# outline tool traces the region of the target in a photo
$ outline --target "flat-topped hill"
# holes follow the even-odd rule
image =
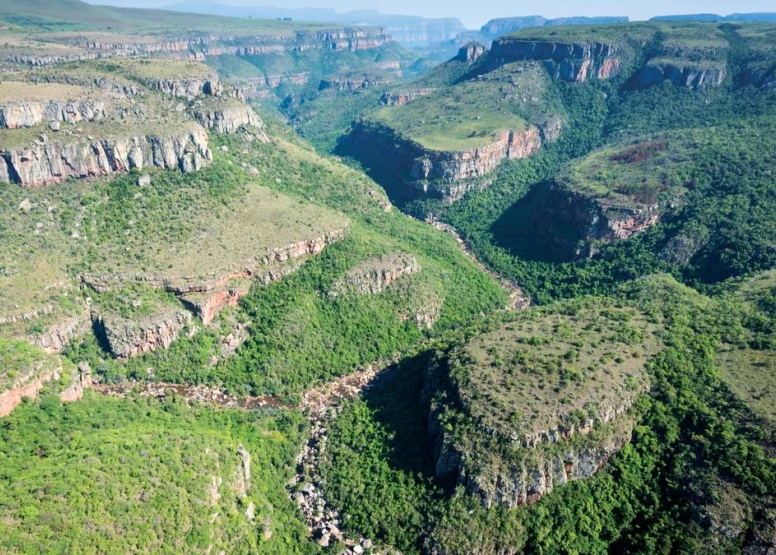
[[[650,389],[646,363],[661,347],[658,322],[651,321],[633,308],[593,300],[581,301],[527,312],[491,325],[485,331],[441,355],[432,366],[426,388],[431,391],[430,428],[436,442],[436,473],[439,478],[455,479],[487,506],[498,504],[514,506],[534,500],[569,480],[589,477],[615,452],[629,441],[635,418],[629,412],[638,397]]]

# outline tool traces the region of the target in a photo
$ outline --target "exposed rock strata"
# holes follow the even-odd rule
[[[180,333],[191,321],[192,317],[191,313],[171,307],[164,307],[156,314],[146,317],[131,320],[115,314],[94,315],[94,321],[95,327],[103,332],[106,339],[114,356],[123,359],[133,357],[158,348],[168,348],[178,337]]]
[[[33,127],[47,121],[53,121],[64,122],[73,124],[82,121],[97,121],[102,119],[106,116],[105,103],[98,100],[91,101],[76,101],[62,102],[58,101],[36,102],[17,102],[0,105],[0,128],[13,129]]]
[[[360,294],[367,295],[379,294],[396,281],[404,276],[414,274],[420,271],[420,267],[416,258],[410,255],[396,254],[391,254],[379,258],[368,260],[349,271],[345,278],[336,283],[329,295],[337,296],[348,290],[354,291]]]
[[[590,79],[608,79],[619,73],[623,66],[624,53],[621,45],[596,42],[569,43],[531,40],[517,38],[503,37],[494,41],[487,60],[490,67],[494,68],[511,62],[522,61],[534,61],[541,62],[553,78],[571,82],[584,82]]]
[[[499,132],[489,144],[463,151],[439,151],[426,149],[418,143],[398,135],[393,129],[360,121],[351,134],[353,144],[370,145],[358,153],[369,163],[377,163],[389,167],[401,177],[406,185],[429,196],[452,202],[461,199],[467,192],[484,188],[489,184],[488,178],[504,159],[526,158],[539,150],[542,144],[539,129],[531,127],[522,132],[508,131]]]
[[[294,34],[232,35],[213,35],[205,37],[185,37],[160,40],[154,37],[137,37],[116,35],[110,40],[97,40],[86,35],[73,34],[56,38],[58,43],[71,47],[71,52],[64,54],[9,54],[5,61],[32,67],[42,67],[69,62],[110,58],[125,58],[161,56],[189,60],[203,60],[208,57],[228,54],[242,56],[253,56],[271,53],[300,52],[311,50],[360,51],[378,48],[392,41],[390,35],[382,28],[348,27],[308,31],[298,31]]]
[[[538,211],[535,220],[539,232],[547,235],[563,250],[575,257],[589,255],[594,252],[590,250],[592,242],[610,242],[616,240],[628,239],[651,228],[659,222],[665,212],[656,204],[644,205],[635,203],[631,206],[607,204],[606,199],[597,199],[555,184],[549,187]],[[563,222],[563,228],[572,232],[561,235],[557,231],[557,222]],[[580,241],[584,246],[580,251]]]
[[[74,316],[52,326],[41,334],[28,337],[28,342],[50,353],[61,352],[73,339],[84,336],[89,329],[91,320],[89,311],[85,310],[81,315]]]
[[[522,435],[518,438],[503,435],[500,431],[484,428],[466,433],[474,437],[462,444],[456,433],[444,429],[442,413],[446,410],[433,400],[429,416],[429,432],[434,442],[435,474],[441,480],[454,480],[470,494],[476,496],[485,507],[500,505],[512,508],[536,501],[556,488],[573,480],[590,478],[605,464],[607,460],[629,442],[635,421],[625,414],[634,401],[635,395],[618,406],[601,411],[600,418],[594,419],[582,426],[560,426],[552,430]],[[426,384],[425,396],[429,397],[437,386],[432,380]],[[594,428],[599,431],[596,439],[588,440],[587,436]],[[582,441],[569,441],[576,437]]]
[[[66,373],[72,373],[58,360],[57,367],[42,374],[26,384],[18,384],[10,389],[0,393],[0,418],[7,416],[26,398],[35,399],[46,384],[53,381],[58,382],[62,380]],[[64,402],[71,402],[79,400],[83,397],[83,391],[92,387],[91,369],[83,362],[76,371],[66,377],[70,382],[59,395],[60,399]]]
[[[241,128],[248,126],[261,130],[264,126],[263,122],[249,105],[241,104],[239,105],[227,105],[223,107],[207,108],[196,108],[194,111],[194,116],[200,124],[207,128],[223,134],[234,134]],[[268,138],[263,133],[259,136],[262,142],[268,142]]]
[[[410,91],[389,93],[385,93],[381,99],[381,104],[388,106],[402,106],[418,98],[431,95],[437,90],[434,88],[424,88]]]
[[[36,187],[59,182],[70,177],[81,178],[127,172],[134,168],[141,169],[146,166],[154,166],[160,168],[177,168],[184,172],[198,171],[212,160],[207,133],[200,125],[192,124],[189,128],[178,133],[140,135],[118,138],[110,138],[81,141],[37,143],[30,147],[0,151],[0,181],[16,183],[24,187]]]
[[[640,70],[636,78],[637,86],[644,88],[661,84],[665,81],[669,81],[675,85],[694,89],[715,88],[721,86],[727,75],[726,63],[721,62],[715,65],[704,64],[692,65],[685,64],[682,60],[678,60],[676,64],[666,61],[648,64]]]

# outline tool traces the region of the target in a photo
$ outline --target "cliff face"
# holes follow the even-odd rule
[[[200,124],[207,128],[223,134],[232,134],[237,132],[241,128],[248,126],[258,129],[264,128],[264,123],[258,116],[250,106],[240,103],[240,104],[212,107],[199,107],[194,110],[194,116]],[[267,143],[269,140],[263,133],[259,135],[261,141]]]
[[[425,96],[429,96],[437,90],[433,88],[422,88],[417,90],[389,93],[385,93],[381,99],[381,104],[388,106],[402,106],[418,98]]]
[[[69,62],[111,58],[128,58],[160,56],[191,60],[203,60],[209,57],[228,54],[242,56],[251,56],[271,53],[300,52],[311,50],[333,50],[358,51],[378,48],[392,41],[390,34],[382,28],[356,27],[341,27],[311,31],[298,31],[292,34],[214,34],[203,37],[178,37],[161,40],[157,37],[142,37],[115,35],[112,40],[96,40],[86,35],[62,35],[51,40],[68,47],[68,52],[63,54],[57,48],[52,48],[50,53],[22,54],[10,54],[5,58],[9,62],[31,67],[43,67]]]
[[[191,313],[169,307],[151,316],[132,320],[111,314],[94,315],[94,323],[96,328],[103,331],[106,339],[114,356],[123,359],[133,357],[158,348],[168,348],[178,337],[180,333],[191,321],[192,317]]]
[[[46,121],[51,122],[64,122],[73,124],[82,121],[96,121],[105,117],[105,103],[98,100],[92,101],[62,102],[57,101],[12,103],[0,105],[0,128],[13,129],[32,127]]]
[[[236,305],[240,298],[247,294],[252,283],[258,283],[265,286],[282,279],[297,269],[305,257],[318,255],[328,246],[344,237],[346,231],[342,229],[275,249],[245,264],[207,276],[92,275],[82,275],[83,282],[99,293],[118,290],[124,285],[139,282],[175,294],[193,314],[201,318],[205,325],[210,324],[224,308]],[[103,327],[114,354],[121,357],[131,357],[159,346],[167,347],[186,324],[177,314],[165,313],[149,323],[137,327],[131,322],[103,316],[94,316],[97,324]],[[111,329],[115,330],[116,349],[112,349],[115,341],[111,339]]]
[[[388,255],[366,261],[350,270],[344,278],[336,283],[329,295],[335,297],[349,290],[364,295],[372,295],[381,293],[393,283],[405,276],[417,273],[420,269],[417,259],[410,255],[393,253]]]
[[[358,122],[351,135],[354,145],[364,145],[364,150],[359,150],[359,155],[369,163],[375,163],[389,167],[404,180],[405,185],[430,196],[453,202],[463,197],[467,192],[484,188],[489,184],[488,177],[504,159],[526,158],[539,150],[542,144],[539,130],[533,127],[521,132],[509,131],[498,132],[491,143],[465,151],[436,151],[426,149],[417,143],[399,136],[390,128],[365,122]]]
[[[592,255],[591,242],[606,242],[628,239],[651,228],[659,222],[664,212],[657,204],[626,206],[608,205],[605,199],[597,199],[568,189],[560,185],[552,184],[548,189],[537,211],[535,221],[539,232],[550,238],[560,248],[574,258]],[[580,244],[584,245],[580,251]]]
[[[527,40],[518,38],[503,37],[494,41],[487,60],[490,67],[497,67],[507,63],[519,61],[532,61],[541,62],[553,78],[571,82],[584,82],[592,78],[609,79],[618,73],[623,66],[624,51],[620,45],[596,42],[571,43]]]
[[[28,341],[32,344],[39,347],[46,352],[51,353],[56,353],[60,352],[73,340],[86,334],[91,325],[91,319],[89,311],[85,310],[81,315],[74,316],[52,326],[41,334],[29,337]]]
[[[69,363],[64,365],[58,356],[50,360],[46,368],[32,378],[15,384],[10,388],[0,393],[0,418],[7,416],[26,398],[35,399],[47,383],[54,382],[58,385],[59,395],[62,402],[71,402],[79,400],[83,397],[84,390],[92,387],[91,371],[87,363],[83,363],[76,369]]]
[[[711,65],[705,64],[691,65],[680,60],[675,63],[668,61],[662,61],[648,64],[640,70],[636,78],[636,85],[643,88],[661,84],[665,81],[669,81],[675,85],[695,89],[713,88],[721,86],[727,75],[727,68],[725,63]]]
[[[212,155],[208,147],[208,135],[200,125],[192,124],[189,128],[178,133],[145,135],[97,140],[50,142],[35,141],[34,146],[0,151],[0,181],[19,184],[23,187],[36,187],[59,182],[70,177],[82,178],[126,172],[134,168],[141,169],[146,166],[154,166],[160,168],[177,168],[184,172],[198,171],[212,160]]]
[[[635,310],[601,303],[581,310],[577,304],[574,319],[569,320],[566,306],[551,307],[515,315],[437,355],[428,367],[422,397],[429,408],[428,429],[432,442],[436,476],[448,482],[453,481],[478,498],[484,506],[502,505],[511,508],[533,501],[572,480],[588,478],[629,441],[639,414],[633,409],[637,399],[650,390],[650,379],[645,367],[645,359],[660,351],[662,343],[652,334],[657,328]]]

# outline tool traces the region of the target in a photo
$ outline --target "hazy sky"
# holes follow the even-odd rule
[[[478,28],[491,18],[525,15],[542,15],[548,17],[583,15],[627,15],[634,20],[647,19],[655,15],[689,13],[717,13],[725,15],[730,13],[776,11],[776,2],[772,0],[703,0],[656,0],[625,3],[621,0],[593,0],[583,1],[561,0],[528,1],[500,0],[475,1],[469,0],[269,0],[214,0],[220,3],[236,5],[260,5],[290,7],[321,7],[334,8],[339,11],[370,8],[386,13],[397,13],[435,17],[451,16],[460,18],[468,28]],[[141,7],[157,7],[177,2],[181,0],[87,0],[93,3],[111,4]]]

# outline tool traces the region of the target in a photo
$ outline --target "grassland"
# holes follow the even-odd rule
[[[509,322],[470,341],[459,356],[463,367],[453,366],[452,373],[463,372],[460,395],[470,414],[490,428],[500,430],[506,434],[542,432],[577,418],[580,424],[600,418],[602,411],[630,405],[637,394],[646,390],[648,382],[644,364],[659,350],[661,343],[654,335],[658,328],[633,309],[582,305],[545,313],[532,313]]]
[[[558,182],[572,190],[602,201],[611,206],[631,207],[641,205],[656,205],[661,194],[676,197],[686,192],[692,165],[692,151],[700,145],[702,138],[691,133],[676,133],[659,136],[637,139],[602,148],[570,164],[558,177]]]
[[[189,276],[210,276],[255,265],[271,249],[285,247],[303,240],[317,238],[329,231],[341,229],[347,225],[347,219],[328,209],[290,198],[257,185],[247,184],[224,166],[217,166],[192,175],[163,172],[152,173],[152,187],[137,187],[137,174],[89,183],[69,182],[49,189],[25,190],[13,185],[2,186],[2,246],[0,250],[0,289],[0,315],[14,316],[53,305],[74,311],[80,306],[77,293],[69,288],[72,280],[80,273],[136,275],[161,278]],[[33,207],[28,212],[17,208],[25,198]]]
[[[547,96],[547,77],[542,68],[534,65],[508,64],[495,71],[460,82],[431,96],[423,97],[403,106],[383,108],[368,115],[370,120],[389,126],[403,136],[417,142],[427,149],[443,151],[459,151],[472,149],[489,144],[497,133],[508,130],[522,132],[531,124],[541,124],[558,115],[553,103]]]
[[[773,401],[776,396],[776,351],[770,350],[738,349],[733,348],[720,352],[717,358],[717,364],[722,378],[735,395],[745,402],[757,416],[766,420],[772,425],[776,425],[776,406]]]

